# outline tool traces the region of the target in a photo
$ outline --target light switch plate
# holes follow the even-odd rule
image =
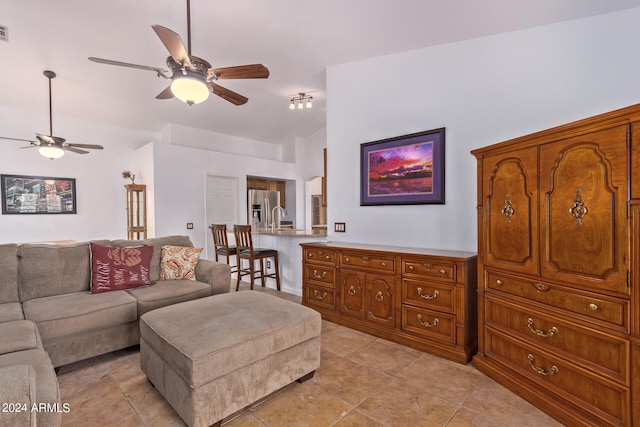
[[[187,229],[192,229],[194,228],[193,223],[187,223]]]
[[[344,222],[335,222],[334,225],[334,231],[337,232],[346,232],[346,223]]]

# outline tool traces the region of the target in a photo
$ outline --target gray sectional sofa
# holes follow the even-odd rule
[[[0,402],[11,402],[15,404],[29,400],[28,406],[0,408],[0,425],[60,426],[61,414],[68,409],[61,401],[54,368],[101,354],[135,345],[140,342],[139,319],[142,314],[159,307],[228,292],[230,287],[230,266],[201,258],[195,268],[196,280],[160,280],[161,247],[165,245],[194,247],[188,236],[170,236],[137,241],[121,240],[101,240],[94,243],[111,246],[154,246],[149,275],[154,284],[150,286],[90,294],[91,272],[91,256],[89,242],[61,245],[39,244],[0,244],[0,385]]]

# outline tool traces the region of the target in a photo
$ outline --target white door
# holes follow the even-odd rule
[[[228,177],[207,175],[206,188],[206,228],[208,231],[206,250],[207,250],[207,259],[215,259],[214,252],[213,238],[209,226],[212,224],[226,224],[230,241],[229,244],[232,245],[234,241],[233,236],[233,226],[238,223],[238,204],[239,185],[238,178],[234,177]]]

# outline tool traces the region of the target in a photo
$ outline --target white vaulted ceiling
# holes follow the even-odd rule
[[[640,6],[639,0],[384,0],[191,0],[192,54],[207,59],[215,68],[263,62],[272,74],[268,80],[231,80],[218,83],[249,98],[247,105],[235,106],[215,96],[192,108],[176,100],[156,100],[155,96],[167,86],[168,81],[156,77],[153,72],[98,64],[88,61],[89,56],[164,68],[168,53],[151,28],[152,24],[160,24],[178,32],[186,43],[186,0],[56,0],[3,0],[0,4],[0,24],[9,28],[9,42],[0,42],[0,106],[43,112],[48,110],[47,82],[41,71],[49,68],[58,74],[54,84],[54,114],[156,132],[168,122],[273,143],[280,143],[312,134],[326,125],[325,69],[330,65],[601,14]],[[288,110],[289,98],[302,91],[315,97],[312,110],[292,111]],[[394,72],[390,69],[385,79],[393,82]],[[26,129],[25,135],[15,137],[31,137],[34,129]]]

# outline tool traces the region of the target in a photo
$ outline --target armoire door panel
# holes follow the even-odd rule
[[[512,152],[508,155],[487,157],[484,161],[483,169],[487,175],[484,179],[486,199],[486,236],[484,252],[485,264],[532,274],[539,274],[537,162],[537,148],[529,148],[517,152],[517,158]]]
[[[543,276],[557,278],[560,274],[565,280],[590,278],[596,287],[623,293],[627,292],[626,273],[626,205],[628,185],[625,165],[627,160],[626,127],[619,127],[541,146],[540,151],[540,190],[543,195],[541,202],[541,237],[544,245],[543,262],[541,268]]]

